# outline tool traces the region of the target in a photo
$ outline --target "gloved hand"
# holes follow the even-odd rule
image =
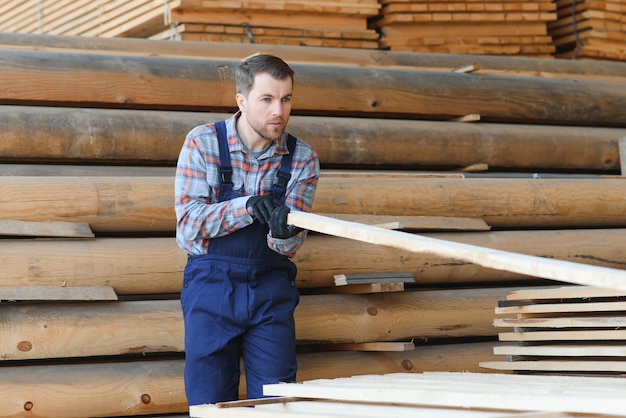
[[[263,224],[267,224],[269,221],[272,213],[278,206],[284,206],[284,204],[277,199],[271,194],[265,195],[256,195],[249,198],[246,204],[246,208],[251,215]]]
[[[282,239],[289,238],[294,236],[303,230],[302,228],[299,228],[292,225],[287,225],[287,216],[290,211],[289,207],[285,205],[276,208],[272,213],[269,222],[269,226],[272,237]]]

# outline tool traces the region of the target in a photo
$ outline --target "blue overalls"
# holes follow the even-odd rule
[[[267,244],[268,226],[255,220],[252,224],[229,235],[210,240],[207,255],[189,255],[185,269],[181,300],[185,325],[185,387],[188,405],[196,405],[237,400],[240,375],[240,356],[244,360],[247,394],[250,399],[263,397],[262,385],[283,382],[295,382],[297,368],[294,311],[299,301],[299,293],[295,286],[296,266],[286,257],[270,249]],[[219,199],[225,201],[244,195],[232,190],[230,157],[224,122],[216,124],[220,148],[220,170],[222,177]],[[289,178],[295,138],[289,137],[290,152],[284,156],[280,167],[278,184],[273,187],[273,195],[284,202],[285,187]]]

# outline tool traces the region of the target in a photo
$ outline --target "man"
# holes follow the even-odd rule
[[[296,346],[293,313],[299,301],[299,293],[295,286],[296,266],[290,259],[302,244],[308,232],[285,223],[290,210],[310,212],[319,176],[319,161],[316,152],[304,142],[286,133],[293,92],[294,72],[282,59],[270,55],[255,55],[242,62],[236,70],[236,102],[240,110],[227,120],[196,127],[187,135],[178,160],[175,183],[175,207],[177,218],[177,243],[188,255],[181,296],[185,328],[185,388],[189,406],[237,400],[240,375],[240,357],[244,363],[248,398],[263,397],[262,385],[281,382],[294,382],[296,377]]]

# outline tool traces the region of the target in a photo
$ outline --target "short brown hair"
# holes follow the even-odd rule
[[[273,55],[259,54],[247,58],[237,67],[236,74],[236,92],[247,96],[250,91],[253,87],[255,76],[260,73],[267,73],[274,78],[278,80],[283,80],[290,77],[293,84],[294,78],[294,72],[292,68],[280,58]]]

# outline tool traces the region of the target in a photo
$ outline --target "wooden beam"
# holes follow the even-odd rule
[[[380,245],[394,246],[412,251],[430,253],[471,262],[487,267],[571,283],[592,285],[613,289],[626,290],[626,271],[544,258],[439,240],[370,226],[356,223],[337,220],[309,213],[297,212],[291,212],[288,216],[288,222],[296,226],[336,236],[353,239]]]
[[[396,227],[386,229],[419,230],[451,230],[474,231],[488,231],[490,228],[485,221],[479,218],[448,217],[444,216],[396,216],[349,214],[317,213],[320,215],[343,220],[378,226],[396,223]]]
[[[0,220],[0,236],[48,237],[83,238],[92,238],[95,236],[87,223],[69,222],[42,222],[28,221],[6,220]]]
[[[559,379],[535,379],[531,377],[501,374],[494,378],[484,374],[475,377],[472,373],[448,373],[454,375],[447,379],[446,373],[436,374],[399,374],[380,376],[358,376],[346,379],[308,381],[304,384],[274,384],[264,386],[264,394],[270,396],[290,396],[354,402],[382,403],[388,405],[396,403],[423,406],[427,405],[444,407],[504,409],[512,410],[568,412],[598,414],[612,414],[626,409],[626,402],[621,392],[626,389],[626,384],[618,379],[569,376],[563,376]],[[510,390],[516,386],[519,390]]]
[[[45,35],[4,32],[0,34],[0,44],[4,48],[111,54],[125,54],[168,57],[173,56],[204,59],[212,57],[219,58],[239,59],[257,52],[274,54],[280,56],[288,62],[303,62],[376,67],[385,66],[400,66],[447,71],[466,66],[471,62],[480,67],[480,71],[498,74],[505,72],[515,75],[525,75],[529,76],[610,79],[624,78],[624,62],[599,62],[580,60],[563,60],[517,57],[513,60],[506,56],[405,52],[389,50],[364,50],[349,48],[302,47],[298,46],[196,41],[177,42],[127,38],[109,38],[47,34]]]
[[[600,82],[579,80],[574,84],[569,80],[409,70],[395,67],[382,70],[356,66],[347,72],[343,66],[296,64],[291,65],[298,76],[298,95],[293,103],[293,115],[377,116],[445,120],[473,113],[481,114],[482,121],[618,127],[626,127],[621,110],[626,106],[626,84],[622,82]],[[212,59],[204,60],[117,55],[63,53],[43,51],[21,51],[8,49],[3,51],[0,63],[0,83],[13,86],[0,94],[1,104],[156,109],[230,112],[234,110],[234,71],[239,60]],[[180,77],[179,68],[186,68],[184,79]],[[512,102],[508,97],[518,97]]]
[[[624,136],[617,140],[617,141],[619,145],[619,155],[620,167],[622,172],[622,176],[626,176],[626,136]]]
[[[301,116],[293,115],[289,122],[289,131],[308,142],[318,153],[323,168],[351,167],[400,168],[408,166],[412,169],[463,168],[482,163],[492,170],[504,169],[537,170],[618,172],[620,165],[617,137],[626,136],[626,129],[622,128],[495,124],[456,124],[451,122],[362,118]],[[225,113],[176,112],[152,110],[110,109],[34,106],[0,106],[0,123],[3,127],[3,140],[0,144],[0,162],[63,163],[98,165],[107,163],[174,166],[187,132],[195,126],[231,116]]]
[[[399,352],[408,351],[415,349],[415,344],[411,342],[369,342],[365,343],[341,343],[327,344],[323,347],[328,350],[339,351],[372,351],[376,352],[397,351]]]
[[[305,399],[290,397],[271,397],[273,398],[268,398],[248,399],[235,401],[225,402],[219,402],[214,405],[218,408],[250,407],[261,405],[264,405],[278,403],[294,402]]]
[[[53,358],[82,357],[171,352],[184,352],[184,333],[180,300],[172,299],[130,301],[39,304],[4,304],[0,310],[0,321],[13,326],[0,330],[0,356],[6,360],[28,360]],[[404,292],[364,295],[303,295],[295,313],[296,335],[299,344],[315,342],[344,343],[391,342],[418,338],[477,336],[496,336],[498,330],[492,326],[493,315],[492,307],[503,293],[511,289],[495,289]],[[42,323],[47,325],[42,331]]]
[[[340,286],[359,284],[386,283],[398,283],[400,282],[405,283],[414,282],[415,278],[413,273],[362,273],[360,274],[344,274],[334,275],[335,285]]]
[[[385,178],[355,178],[321,177],[318,184],[313,210],[320,213],[346,213],[413,216],[452,216],[481,218],[493,227],[538,228],[548,227],[557,228],[578,227],[585,228],[626,226],[626,199],[620,198],[624,188],[619,179],[592,178],[578,179],[507,179],[398,178],[391,181]],[[0,176],[0,219],[39,222],[73,222],[88,223],[95,233],[131,231],[169,233],[175,229],[173,177],[60,177]],[[341,196],[339,205],[336,196]]]
[[[27,374],[24,366],[5,363],[0,374],[0,403],[3,407],[3,413],[8,416],[24,416],[26,406],[36,408],[39,415],[71,417],[103,416],[156,415],[188,412],[188,406],[185,397],[183,377],[184,359],[163,357],[139,361],[128,359],[120,362],[114,359],[104,362],[86,360],[82,363],[57,361],[52,364],[33,363],[29,365]],[[478,361],[497,360],[492,351],[493,343],[481,342],[424,346],[405,352],[364,352],[346,351],[298,354],[298,381],[326,378],[347,377],[354,375],[355,369],[364,374],[380,374],[397,372],[452,371],[480,372]],[[240,396],[245,397],[245,374],[240,384]],[[489,373],[488,368],[481,371]]]
[[[112,288],[108,286],[87,286],[73,287],[51,286],[0,286],[0,302],[5,301],[113,301],[118,299],[116,294]]]
[[[356,284],[344,286],[337,286],[329,288],[327,287],[320,288],[313,294],[364,294],[373,293],[396,292],[401,292],[405,290],[404,283],[373,283],[369,284]]]
[[[64,240],[61,246],[57,241],[24,239],[5,241],[0,245],[1,285],[10,286],[40,285],[45,286],[112,286],[118,294],[180,293],[182,275],[186,261],[186,253],[179,248],[173,237],[126,237],[122,238],[99,238],[87,240]],[[414,272],[418,284],[453,284],[466,286],[471,283],[533,281],[532,277],[483,267],[469,262],[454,261],[449,258],[320,234],[310,233],[294,259],[299,271],[295,282],[300,289],[335,288],[333,275],[337,274],[399,272]],[[438,239],[563,260],[581,262],[620,269],[626,262],[626,234],[623,229],[607,229],[532,230],[477,232],[451,232],[425,233],[421,235]],[[519,285],[510,291],[521,291]]]

